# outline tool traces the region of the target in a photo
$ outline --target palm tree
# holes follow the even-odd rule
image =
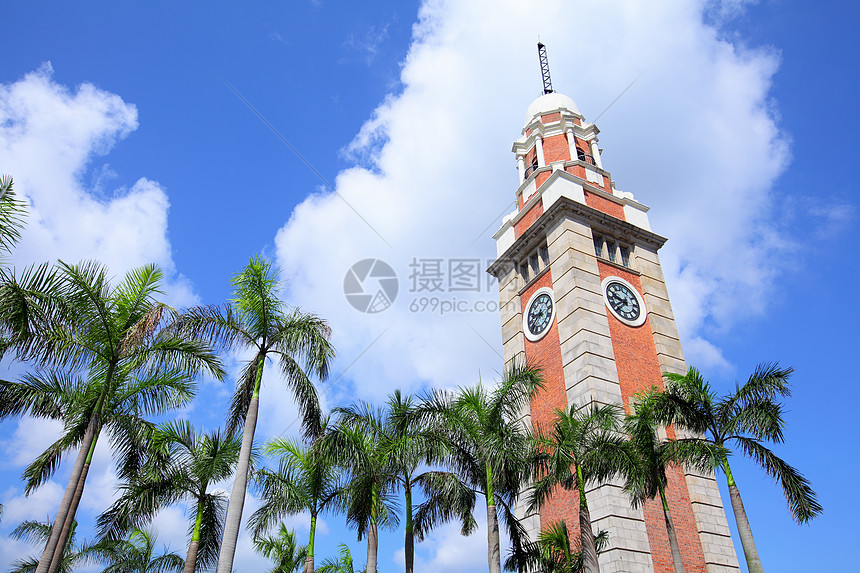
[[[645,500],[655,499],[659,494],[672,556],[675,573],[684,573],[680,549],[666,494],[668,482],[666,472],[670,464],[681,464],[705,471],[710,468],[710,460],[721,452],[721,448],[714,448],[709,444],[661,439],[658,434],[658,424],[655,417],[654,406],[660,391],[653,388],[650,392],[639,396],[634,405],[634,412],[625,419],[625,431],[630,438],[629,445],[633,463],[627,466],[628,471],[625,472],[626,488],[634,508],[641,507]]]
[[[139,415],[165,412],[184,403],[194,395],[191,380],[203,369],[220,378],[224,375],[220,363],[209,347],[197,339],[184,337],[165,326],[176,312],[154,299],[160,292],[161,271],[153,264],[130,271],[119,284],[112,288],[104,266],[93,262],[71,265],[61,262],[56,270],[45,265],[28,268],[19,279],[5,271],[0,279],[0,317],[18,358],[35,363],[40,368],[21,383],[0,382],[0,418],[28,413],[38,417],[51,417],[64,420],[67,432],[28,470],[31,484],[45,478],[56,469],[65,450],[76,446],[80,450],[38,569],[38,573],[56,572],[65,543],[80,499],[97,441],[103,427],[108,429],[117,453],[126,458],[125,470],[134,465],[150,427],[143,423]],[[63,408],[63,399],[74,398],[74,408]],[[60,398],[51,393],[56,389],[63,390]],[[46,373],[42,366],[56,369]]]
[[[209,568],[216,564],[226,505],[226,496],[208,491],[209,487],[232,474],[241,446],[240,438],[236,434],[226,435],[217,430],[208,434],[197,433],[189,421],[176,421],[162,424],[153,435],[151,446],[151,459],[144,469],[120,488],[121,496],[98,520],[100,535],[114,538],[122,536],[131,528],[140,528],[154,517],[158,511],[183,499],[191,500],[194,508],[190,530],[190,540],[183,573],[193,573],[196,568]]]
[[[275,567],[268,573],[293,573],[306,563],[306,547],[297,545],[294,532],[287,529],[282,522],[276,536],[255,537],[254,542],[256,550],[265,556],[275,561]]]
[[[535,511],[547,501],[557,487],[577,491],[579,499],[580,546],[583,552],[584,570],[588,573],[599,573],[595,541],[586,494],[586,484],[591,483],[600,483],[618,473],[631,463],[624,438],[619,431],[620,407],[613,405],[599,406],[593,403],[579,407],[573,404],[568,411],[556,410],[556,420],[550,432],[546,433],[539,427],[536,438],[537,450],[536,479],[531,496],[530,511]]]
[[[366,570],[355,572],[353,559],[349,547],[345,544],[338,544],[338,557],[334,559],[330,558],[324,560],[321,566],[316,573],[366,573]]]
[[[185,378],[173,379],[116,380],[116,390],[103,400],[102,415],[99,419],[100,427],[88,449],[80,476],[75,487],[71,505],[60,533],[60,537],[49,566],[50,570],[56,570],[62,557],[59,543],[68,538],[77,508],[82,496],[98,437],[104,434],[108,435],[112,444],[118,477],[123,480],[138,473],[144,451],[155,429],[154,425],[141,417],[140,413],[161,413],[178,405],[193,396],[193,387]],[[85,380],[75,377],[65,377],[51,371],[25,375],[21,382],[3,384],[0,388],[0,395],[10,399],[9,405],[17,408],[29,402],[31,415],[60,420],[66,426],[61,436],[34,460],[24,471],[25,491],[28,495],[43,484],[53,475],[66,452],[78,446],[87,435],[93,413],[102,399],[103,388],[101,384],[87,385]]]
[[[404,493],[405,501],[405,573],[412,573],[414,568],[414,540],[422,541],[433,526],[433,522],[428,516],[444,512],[460,521],[462,534],[469,535],[477,526],[472,514],[475,503],[475,493],[453,472],[431,469],[418,474],[418,468],[425,464],[434,464],[444,459],[448,453],[444,440],[440,439],[439,434],[423,425],[420,409],[415,405],[411,396],[404,396],[397,389],[389,398],[386,414],[385,435],[390,462],[396,471],[396,479]],[[413,509],[413,492],[415,488],[422,490],[425,500],[417,508]]]
[[[339,416],[338,423],[330,427],[319,445],[323,456],[333,460],[338,459],[340,464],[348,473],[343,493],[348,522],[356,527],[359,539],[367,536],[367,573],[377,573],[378,531],[379,526],[390,528],[399,525],[398,500],[396,495],[397,473],[390,460],[385,438],[384,413],[381,408],[374,408],[367,404],[362,404],[356,407],[334,409]]]
[[[423,464],[431,464],[442,459],[446,451],[438,433],[425,427],[411,396],[402,394],[399,389],[389,396],[387,407],[383,410],[376,410],[366,403],[337,409],[341,424],[350,424],[375,436],[375,446],[379,451],[381,463],[389,467],[389,477],[395,487],[403,491],[405,502],[405,573],[412,573],[414,566],[414,539],[422,540],[433,524],[425,516],[445,510],[460,519],[464,533],[469,535],[476,525],[470,510],[474,507],[475,495],[454,473],[436,470],[417,472]],[[413,493],[416,488],[423,490],[425,501],[416,508],[413,502]]]
[[[59,569],[60,573],[70,573],[76,566],[95,561],[102,555],[111,548],[111,542],[103,540],[95,544],[90,545],[85,543],[81,546],[75,546],[75,532],[77,523],[73,522],[68,540],[64,548]],[[44,544],[50,536],[51,522],[25,521],[17,526],[9,535],[14,539],[31,542],[38,545]],[[33,556],[17,560],[12,565],[11,573],[33,573],[38,565],[38,557]]]
[[[278,297],[278,273],[267,260],[258,257],[252,259],[243,271],[233,279],[234,295],[230,305],[223,307],[201,307],[188,311],[178,325],[179,329],[194,336],[201,336],[226,348],[252,349],[255,355],[245,366],[232,401],[227,430],[244,426],[241,451],[228,507],[223,539],[219,556],[217,573],[231,573],[238,537],[249,473],[251,454],[259,407],[260,386],[267,357],[275,357],[288,385],[293,392],[302,414],[304,431],[309,437],[320,433],[321,413],[317,393],[307,373],[312,372],[323,380],[327,375],[334,351],[329,341],[330,329],[325,321],[314,315],[304,313],[297,309],[289,310]]]
[[[336,507],[339,502],[340,492],[338,481],[339,474],[333,462],[316,450],[306,448],[294,441],[277,439],[266,445],[265,454],[279,457],[278,470],[263,469],[258,472],[256,481],[261,493],[261,507],[251,516],[249,524],[256,538],[284,516],[306,511],[310,514],[309,539],[304,555],[304,573],[314,573],[314,545],[317,520],[320,513]]]
[[[463,389],[454,394],[437,391],[430,396],[422,408],[422,413],[443,436],[449,451],[446,462],[470,489],[485,496],[488,528],[488,564],[490,573],[501,573],[501,562],[497,507],[499,508],[515,551],[521,551],[525,535],[521,525],[514,515],[513,506],[528,476],[533,455],[532,435],[521,419],[521,414],[529,405],[531,397],[543,384],[540,370],[526,365],[515,365],[507,371],[498,387],[488,390],[480,384],[473,388]],[[454,517],[450,509],[458,506],[453,504],[447,507],[439,507],[425,517],[427,527]]]
[[[513,551],[506,561],[505,566],[506,571],[541,571],[545,573],[580,573],[584,567],[584,553],[579,549],[573,549],[574,544],[565,521],[561,520],[550,524],[539,533],[537,541],[524,544],[522,555],[516,555]],[[608,533],[602,530],[594,539],[599,554],[608,541]]]
[[[126,539],[116,542],[111,553],[107,556],[110,563],[101,573],[178,573],[183,570],[184,560],[177,553],[167,552],[167,548],[158,556],[155,551],[157,538],[153,532],[134,528]]]
[[[763,569],[740,494],[729,464],[730,451],[725,449],[730,443],[738,446],[745,456],[750,457],[781,485],[793,518],[799,523],[806,523],[823,511],[807,479],[764,445],[763,441],[780,443],[784,440],[782,410],[778,398],[791,396],[788,380],[793,372],[793,368],[781,368],[776,364],[759,364],[743,386],[736,385],[734,392],[725,397],[719,397],[696,369],[691,367],[685,376],[677,374],[663,374],[667,380],[667,390],[655,401],[655,410],[659,421],[690,431],[694,437],[681,438],[678,442],[703,443],[718,447],[722,452],[711,458],[711,469],[722,469],[727,480],[731,502],[747,564],[750,573],[761,573]]]

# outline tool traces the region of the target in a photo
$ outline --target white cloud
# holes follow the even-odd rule
[[[487,535],[485,507],[483,498],[479,498],[475,513],[478,528],[469,536],[461,535],[459,525],[453,522],[445,524],[433,530],[422,543],[416,543],[414,570],[419,571],[443,571],[452,573],[478,571],[487,568]],[[392,560],[400,571],[404,569],[404,550],[402,546],[393,553]],[[506,557],[508,545],[503,524],[499,526],[502,537],[502,563]]]
[[[498,301],[494,286],[479,293],[409,293],[410,262],[415,258],[494,258],[492,235],[513,199],[517,177],[510,143],[519,136],[525,109],[539,93],[540,79],[534,43],[538,35],[547,46],[556,89],[574,98],[588,120],[596,117],[633,79],[640,78],[598,121],[605,163],[620,187],[650,206],[652,228],[671,239],[661,255],[683,338],[700,340],[686,348],[690,362],[720,363],[719,350],[706,341],[708,334],[763,311],[787,241],[774,229],[772,185],[788,161],[788,142],[775,121],[767,94],[779,60],[774,51],[749,49],[726,42],[706,21],[702,4],[678,1],[644,5],[628,2],[474,2],[423,2],[413,41],[402,69],[403,91],[383,101],[346,151],[364,166],[343,170],[335,180],[337,193],[316,193],[298,206],[276,237],[277,257],[291,283],[291,300],[331,320],[342,371],[355,360],[335,389],[337,399],[380,398],[396,387],[412,391],[424,383],[439,385],[469,384],[481,372],[485,379],[501,366],[499,312],[409,312],[420,295],[458,301]],[[390,262],[400,276],[400,291],[393,307],[374,315],[361,315],[343,299],[342,280],[351,264],[370,256]],[[358,393],[343,381],[355,379]]]
[[[2,442],[3,449],[6,453],[4,464],[8,463],[14,467],[22,467],[32,463],[37,455],[47,449],[58,437],[61,433],[63,423],[53,420],[46,420],[25,416],[17,421],[17,427],[9,439]]]
[[[158,538],[161,544],[169,544],[170,549],[184,557],[187,552],[189,538],[188,537],[189,519],[185,511],[184,506],[175,505],[161,510],[147,527],[151,530],[157,532]]]
[[[59,258],[72,263],[87,259],[101,260],[116,277],[132,268],[151,262],[159,264],[167,277],[170,303],[182,306],[197,302],[188,280],[176,272],[167,233],[168,196],[157,182],[142,177],[131,185],[106,192],[104,188],[114,175],[108,164],[95,165],[97,157],[106,155],[115,144],[137,128],[137,108],[118,97],[84,82],[73,91],[53,81],[51,64],[47,64],[13,83],[0,85],[0,170],[13,176],[16,191],[30,202],[28,223],[13,259],[18,266]],[[92,177],[85,177],[89,168],[93,170]]]
[[[63,495],[65,487],[50,479],[26,498],[22,491],[11,487],[3,496],[4,513],[3,518],[4,523],[16,524],[25,520],[36,520],[41,521],[52,520]]]
[[[10,537],[0,537],[0,560],[5,556],[15,556],[9,558],[7,564],[10,565],[18,559],[23,559],[30,556],[38,556],[38,549],[35,545],[16,540]]]

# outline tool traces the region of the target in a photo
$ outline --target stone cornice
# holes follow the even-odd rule
[[[498,278],[498,273],[511,262],[517,262],[525,255],[537,246],[548,230],[557,220],[565,216],[570,216],[597,228],[619,239],[634,243],[645,243],[659,249],[664,245],[667,239],[650,231],[641,228],[561,195],[530,227],[527,231],[514,242],[486,271]]]
[[[553,170],[553,176],[557,170],[571,177],[578,183],[586,185],[589,191],[598,194],[607,199],[622,205],[628,203],[633,204],[647,211],[647,207],[631,199],[621,198],[611,194],[596,186],[592,182],[565,171],[553,169],[552,164],[537,168],[529,175],[517,189],[514,195],[518,197],[538,174]],[[604,175],[611,180],[611,172],[581,160],[577,159],[563,162],[563,169],[575,165],[581,165],[587,169],[591,169],[602,175]],[[537,195],[545,185],[550,182],[551,176],[540,187],[535,190]]]
[[[544,124],[538,116],[523,129],[522,136],[513,143],[512,149],[514,153],[525,150],[526,151],[532,147],[534,138],[538,135],[542,138],[557,135],[564,135],[568,128],[573,129],[575,137],[588,142],[597,137],[599,130],[594,123],[585,123],[581,116],[572,113],[568,110],[556,110],[547,114],[561,113],[561,119]],[[572,121],[572,117],[579,117],[583,125],[577,125]],[[531,133],[526,135],[530,129]]]

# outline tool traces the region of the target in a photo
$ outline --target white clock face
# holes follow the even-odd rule
[[[642,297],[633,285],[619,277],[608,277],[602,281],[602,289],[605,302],[611,313],[623,323],[629,326],[639,326],[644,323],[646,316],[646,311]]]
[[[524,309],[523,316],[523,330],[527,339],[534,342],[544,337],[549,330],[555,315],[555,304],[553,294],[550,288],[544,287],[536,291],[530,298]]]

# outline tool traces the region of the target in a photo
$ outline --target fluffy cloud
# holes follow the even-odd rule
[[[157,182],[142,177],[129,187],[106,192],[104,186],[113,176],[109,166],[93,167],[94,158],[107,154],[116,143],[137,128],[137,109],[117,96],[85,83],[73,91],[53,81],[51,64],[47,64],[11,84],[0,84],[0,170],[13,176],[16,192],[30,203],[28,222],[20,246],[15,250],[14,261],[19,266],[58,258],[71,262],[87,259],[99,259],[116,275],[151,261],[159,264],[167,277],[170,302],[180,306],[194,303],[196,299],[187,280],[176,273],[167,232],[168,197]],[[91,167],[94,172],[84,179]]]
[[[450,259],[488,260],[496,255],[491,235],[510,208],[517,181],[511,142],[519,136],[526,107],[539,94],[540,80],[534,44],[538,34],[547,46],[556,89],[574,98],[588,120],[599,116],[604,163],[621,188],[651,206],[652,228],[671,239],[661,255],[689,360],[704,367],[726,364],[707,336],[763,309],[787,241],[773,227],[771,187],[788,162],[788,145],[769,106],[768,91],[779,61],[777,53],[730,44],[708,20],[704,4],[676,1],[645,5],[632,2],[448,2],[433,0],[422,3],[413,42],[402,68],[402,92],[390,96],[377,108],[346,151],[358,164],[338,174],[335,193],[318,192],[297,207],[276,238],[278,260],[291,278],[291,299],[331,320],[345,376],[334,387],[345,400],[355,397],[345,380],[355,380],[359,396],[378,399],[395,387],[413,391],[423,384],[444,385],[468,384],[479,375],[490,376],[501,367],[499,317],[496,311],[448,312],[443,304],[497,302],[495,287],[483,284],[479,293],[453,292],[447,282]],[[342,295],[343,278],[353,262],[372,257],[391,263],[400,278],[398,299],[385,312],[361,315]],[[442,292],[411,292],[415,259],[442,259]],[[603,111],[633,80],[638,80],[610,109]]]
[[[487,567],[487,538],[486,515],[483,511],[484,502],[482,497],[477,504],[476,519],[479,527],[468,537],[461,536],[458,524],[448,523],[434,530],[430,536],[423,542],[416,544],[415,570],[424,571],[444,571],[452,573],[478,571]],[[404,549],[396,550],[392,558],[399,570],[404,570]],[[501,550],[503,563],[507,554],[508,546],[503,524],[500,529],[503,537]]]
[[[3,497],[4,513],[4,521],[15,524],[25,520],[45,520],[46,516],[55,514],[60,501],[63,495],[65,484],[61,485],[54,481],[49,480],[27,498],[22,491],[15,488],[10,488]]]
[[[60,259],[71,262],[87,259],[102,260],[116,277],[139,265],[155,261],[165,273],[168,302],[181,307],[197,301],[189,282],[176,272],[167,231],[168,196],[158,183],[142,177],[128,188],[106,189],[106,185],[116,177],[107,164],[96,166],[96,159],[109,153],[114,145],[138,127],[136,107],[116,95],[85,83],[72,90],[53,81],[50,63],[10,84],[0,84],[0,172],[13,175],[16,193],[29,203],[29,215],[20,245],[15,250],[13,261],[18,268],[36,262]],[[65,465],[56,477],[27,498],[17,491],[6,494],[4,524],[13,524],[23,519],[44,519],[55,514],[68,477]],[[20,468],[55,439],[61,429],[55,422],[22,418],[7,443],[8,464]],[[106,438],[97,447],[80,512],[95,515],[114,501],[116,479]],[[22,554],[20,544],[0,544],[0,561]],[[66,456],[74,460],[76,450]]]
[[[4,463],[14,468],[21,468],[34,461],[34,452],[43,452],[55,441],[62,431],[62,423],[57,421],[37,419],[26,415],[18,421],[16,429],[8,439],[2,441],[2,447],[5,452]]]

